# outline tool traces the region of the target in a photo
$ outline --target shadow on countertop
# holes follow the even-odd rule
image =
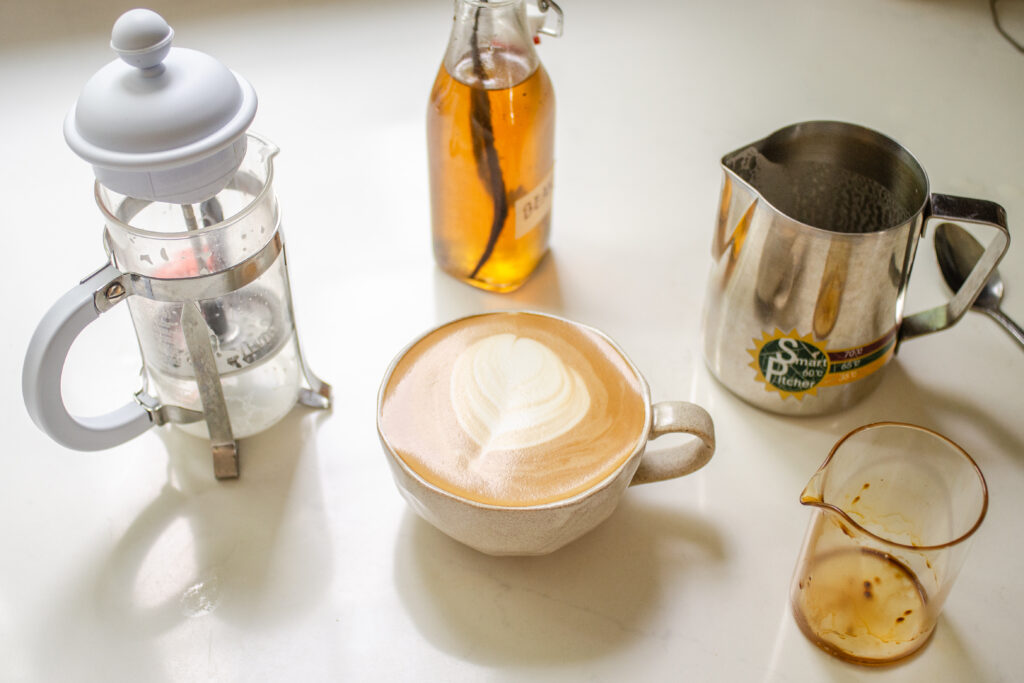
[[[588,534],[555,553],[537,557],[491,557],[452,540],[408,510],[401,528],[394,559],[395,584],[407,611],[420,633],[436,647],[463,659],[490,666],[541,666],[598,660],[645,639],[665,639],[670,636],[654,626],[668,573],[678,576],[703,565],[724,563],[728,554],[716,525],[693,513],[631,501],[626,496],[610,519]]]
[[[109,36],[114,21],[125,11],[138,7],[146,7],[163,15],[173,27],[176,21],[207,19],[222,19],[233,15],[246,14],[268,10],[296,9],[337,5],[351,5],[355,8],[367,6],[355,0],[150,0],[145,2],[138,0],[90,0],[84,3],[71,0],[7,0],[0,4],[0,49],[9,49],[36,43],[42,43],[88,35]],[[407,4],[409,0],[375,0],[371,6],[378,8],[388,5]]]
[[[97,550],[94,561],[83,566],[66,586],[55,588],[47,631],[33,634],[31,650],[39,680],[143,680],[157,683],[182,679],[159,642],[195,619],[209,615],[253,637],[280,629],[280,624],[296,619],[316,605],[330,584],[334,570],[314,432],[329,413],[297,409],[266,432],[241,440],[241,478],[218,482],[213,478],[208,441],[168,428],[158,431],[168,456],[168,480],[159,492],[138,514],[110,547]],[[104,643],[123,642],[119,656],[110,657]]]
[[[172,25],[179,20],[218,19],[238,14],[271,10],[296,9],[337,5],[351,5],[356,11],[378,11],[386,5],[424,4],[430,0],[375,0],[371,4],[354,0],[150,0],[144,3],[137,0],[90,0],[86,2],[71,0],[8,0],[0,4],[0,49],[16,48],[21,45],[58,40],[89,34],[109,35],[111,25],[120,14],[135,7],[147,7],[164,15]],[[975,20],[988,22],[993,32],[998,31],[992,21],[989,3],[972,0],[903,0],[902,4],[917,5],[922,12],[947,11],[973,15]],[[1008,0],[1003,0],[998,8],[1005,29],[1019,39],[1024,38],[1023,13]]]

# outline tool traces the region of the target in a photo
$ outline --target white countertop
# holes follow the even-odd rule
[[[508,296],[479,292],[438,273],[431,257],[424,126],[427,96],[447,40],[451,15],[449,0],[319,3],[154,2],[176,30],[176,44],[208,51],[251,80],[261,97],[255,129],[280,145],[276,187],[284,209],[293,292],[302,344],[315,371],[335,386],[335,408],[325,415],[298,408],[272,430],[242,442],[242,479],[215,482],[206,443],[163,427],[107,452],[79,454],[55,445],[30,422],[20,397],[21,362],[35,323],[59,295],[103,263],[102,223],[91,199],[91,170],[64,146],[60,123],[87,78],[109,59],[109,27],[127,4],[16,0],[0,11],[0,129],[5,130],[0,176],[7,259],[2,364],[3,454],[0,467],[0,679],[7,681],[635,680],[782,681],[1015,681],[1024,675],[1020,620],[1024,607],[1024,424],[1020,393],[1024,353],[995,323],[973,312],[952,330],[906,343],[870,399],[838,416],[786,419],[752,409],[714,382],[699,356],[699,322],[719,188],[721,155],[794,121],[832,118],[868,125],[904,143],[926,167],[935,191],[992,199],[1006,207],[1012,227],[1024,218],[1024,57],[996,32],[985,1],[789,0],[774,2],[564,2],[566,34],[539,47],[558,94],[553,251],[527,286]],[[684,399],[704,405],[715,419],[719,451],[707,468],[685,479],[630,489],[610,520],[571,546],[541,558],[491,558],[459,545],[416,517],[394,488],[373,425],[377,386],[394,354],[424,329],[464,314],[505,308],[549,311],[595,326],[618,341],[648,378],[655,400]],[[845,664],[816,649],[799,633],[788,608],[788,583],[809,515],[797,497],[834,442],[850,428],[879,419],[905,420],[940,430],[972,452],[988,479],[992,504],[928,648],[907,663],[878,671]],[[71,353],[63,383],[70,408],[93,414],[118,406],[138,387],[139,359],[127,312],[122,305],[85,331]],[[928,240],[920,248],[907,310],[915,310],[946,297]],[[1024,243],[1014,243],[1002,265],[1008,315],[1024,321]],[[1002,0],[1008,27],[1024,40],[1024,2]]]

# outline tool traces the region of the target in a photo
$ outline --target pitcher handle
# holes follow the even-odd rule
[[[682,433],[694,435],[697,439],[678,448],[644,454],[630,485],[654,482],[687,475],[700,469],[710,460],[715,450],[715,439],[713,422],[709,414],[701,407],[691,403],[679,401],[667,401],[653,404],[653,416],[649,439],[653,440],[668,433]]]
[[[96,417],[74,417],[67,411],[62,396],[61,381],[65,360],[72,344],[80,333],[101,314],[128,296],[121,271],[109,263],[70,290],[53,305],[40,322],[30,342],[23,369],[22,386],[25,405],[34,423],[56,442],[68,448],[84,451],[102,450],[126,442],[150,428],[155,421],[149,409],[139,402],[131,402],[108,414]]]
[[[986,225],[996,230],[996,236],[987,247],[964,283],[946,304],[904,317],[899,330],[899,340],[907,339],[948,328],[958,321],[972,305],[999,263],[1009,246],[1009,237],[1005,210],[1000,205],[990,201],[939,194],[931,194],[924,218],[926,229],[928,221],[939,220],[946,222]]]

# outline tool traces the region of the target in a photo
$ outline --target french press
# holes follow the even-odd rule
[[[155,425],[172,424],[210,440],[217,479],[238,477],[238,439],[255,434],[278,422],[298,402],[314,408],[329,409],[332,389],[312,373],[301,352],[295,327],[278,203],[272,189],[274,145],[247,130],[258,108],[255,91],[247,81],[205,53],[171,46],[174,32],[160,15],[140,8],[122,15],[113,26],[111,45],[120,57],[99,70],[87,83],[64,123],[64,137],[73,151],[94,166],[95,197],[105,223],[104,242],[109,262],[59,299],[42,319],[31,341],[23,370],[23,395],[31,418],[45,433],[65,447],[86,451],[105,449],[127,441]],[[122,301],[127,302],[143,358],[143,387],[128,404],[102,417],[75,417],[66,410],[61,393],[61,376],[70,345],[88,324]]]

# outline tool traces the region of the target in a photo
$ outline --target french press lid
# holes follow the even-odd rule
[[[252,85],[211,56],[198,51],[171,46],[175,32],[159,14],[147,9],[132,9],[121,16],[113,25],[111,47],[120,56],[92,76],[64,121],[64,137],[73,151],[92,165],[98,182],[120,194],[151,200],[184,204],[204,201],[224,188],[239,166],[246,151],[246,132],[256,113],[257,97]]]

